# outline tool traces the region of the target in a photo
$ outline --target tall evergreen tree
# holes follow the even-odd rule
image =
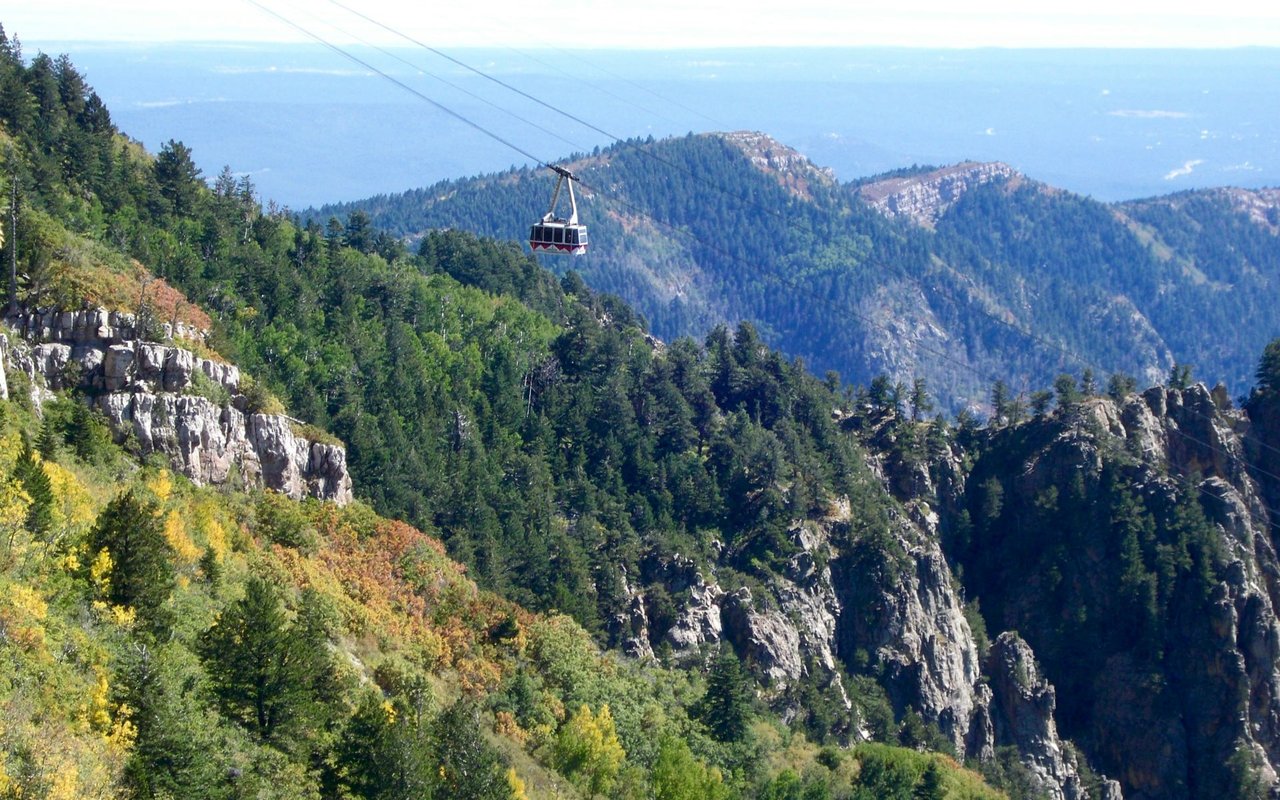
[[[26,519],[26,527],[36,540],[46,540],[52,530],[54,503],[51,481],[33,452],[29,444],[25,443],[15,464],[13,474],[21,484],[31,500]]]
[[[714,662],[708,676],[706,690],[695,711],[714,737],[722,742],[738,742],[745,736],[754,697],[753,680],[731,649],[725,647]]]
[[[170,211],[177,216],[186,216],[193,211],[203,184],[200,179],[201,172],[194,162],[191,149],[181,142],[172,139],[163,145],[155,161],[155,177],[161,195],[167,203]]]
[[[174,577],[170,562],[171,549],[163,533],[161,522],[154,503],[142,500],[132,489],[119,495],[104,508],[89,535],[90,552],[95,561],[104,550],[110,560],[106,599],[113,604],[132,607],[158,632],[163,632],[169,625],[169,614],[164,607],[174,586]]]
[[[244,597],[234,603],[201,638],[200,649],[214,688],[227,714],[255,733],[263,741],[287,746],[289,737],[305,724],[313,710],[316,655],[314,638],[290,625],[278,592],[266,581],[255,575],[247,583]]]
[[[460,700],[441,713],[434,726],[433,737],[435,743],[434,756],[436,775],[434,797],[455,800],[509,800],[511,794],[502,759],[482,735],[478,709],[471,701]]]

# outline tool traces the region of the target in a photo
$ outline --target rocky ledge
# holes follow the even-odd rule
[[[199,485],[222,485],[228,482],[270,488],[297,499],[309,496],[344,504],[353,499],[344,446],[307,437],[298,422],[281,414],[258,413],[242,390],[240,369],[177,346],[140,340],[134,316],[97,309],[71,312],[31,312],[6,320],[18,337],[0,336],[0,351],[4,367],[26,375],[32,388],[32,400],[37,406],[50,396],[50,390],[81,389],[89,402],[104,413],[118,442],[133,438],[143,454],[164,453],[174,468]],[[203,332],[180,325],[165,331],[180,340],[203,341]],[[8,386],[0,368],[0,396],[8,397]]]
[[[941,216],[967,192],[976,187],[996,180],[1021,178],[1020,173],[1002,162],[963,162],[958,164],[918,175],[880,180],[861,186],[857,193],[870,205],[889,217],[905,217],[925,227],[933,227]]]
[[[755,167],[766,174],[773,176],[792,194],[803,199],[812,199],[811,189],[815,186],[834,187],[836,183],[834,172],[828,168],[821,168],[812,163],[806,156],[763,133],[750,131],[738,131],[720,134],[723,140],[742,151]]]

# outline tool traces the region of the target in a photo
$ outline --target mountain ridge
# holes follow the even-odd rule
[[[1259,300],[1280,297],[1280,257],[1276,257],[1275,190],[1208,190],[1108,205],[1045,185],[996,162],[913,168],[844,184],[828,183],[803,156],[759,133],[738,133],[631,141],[571,159],[589,189],[581,213],[593,232],[592,252],[585,260],[547,265],[580,270],[589,283],[629,300],[662,338],[704,334],[716,325],[751,320],[770,342],[821,372],[830,368],[859,383],[883,373],[903,385],[923,376],[948,411],[989,411],[989,388],[999,380],[1026,394],[1062,374],[1132,374],[1147,382],[1166,376],[1177,362],[1220,376],[1233,392],[1247,387],[1254,355],[1275,331]],[[539,212],[539,173],[519,170],[481,179],[452,181],[427,190],[317,210],[318,215],[366,210],[372,222],[413,240],[435,225],[509,238]],[[918,338],[886,328],[885,305],[899,309],[891,316],[930,320]],[[1217,335],[1230,320],[1245,322],[1243,340]],[[1205,225],[1222,232],[1203,242],[1187,234]],[[1145,342],[1133,351],[1116,344],[1129,339]],[[784,154],[771,167],[765,151]],[[787,184],[807,187],[797,195]]]
[[[858,184],[857,193],[889,217],[906,216],[924,227],[932,228],[940,217],[971,188],[999,179],[1007,180],[1012,190],[1025,177],[1003,162],[973,162],[967,161],[907,177],[879,179],[872,178]]]

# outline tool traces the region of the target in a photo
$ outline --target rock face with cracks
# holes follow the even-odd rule
[[[795,690],[805,684],[823,687],[825,701],[855,706],[845,676],[856,673],[873,675],[885,690],[898,718],[911,711],[940,732],[961,759],[995,760],[998,748],[1014,746],[1037,791],[1055,800],[1120,799],[1120,785],[1104,780],[1091,792],[1081,781],[1076,753],[1057,733],[1053,687],[1036,672],[1036,690],[1025,696],[1005,689],[1013,684],[999,677],[1037,669],[1032,648],[1011,634],[1006,649],[1017,657],[1011,667],[997,655],[981,658],[952,567],[942,549],[938,514],[918,498],[958,492],[963,481],[958,458],[940,476],[869,454],[871,472],[883,483],[883,491],[908,499],[879,521],[879,539],[862,535],[849,541],[847,529],[864,523],[843,499],[835,501],[827,517],[796,522],[787,533],[793,554],[757,584],[725,588],[721,575],[729,561],[728,548],[719,547],[709,560],[681,556],[647,559],[638,575],[625,575],[622,584],[628,599],[613,622],[613,635],[631,656],[652,659],[657,652],[685,666],[705,664],[717,648],[731,647],[757,678],[762,697],[790,720],[806,711]],[[654,614],[654,592],[674,602],[674,610]],[[864,720],[845,733],[851,741],[870,737]]]
[[[32,400],[39,405],[52,390],[77,389],[105,415],[117,440],[135,439],[142,454],[163,453],[174,468],[199,485],[219,485],[234,482],[277,490],[293,498],[314,497],[344,504],[352,500],[352,487],[343,446],[307,438],[299,424],[282,414],[256,413],[242,390],[242,377],[237,366],[200,356],[179,345],[140,340],[133,316],[99,309],[71,312],[32,312],[6,321],[21,337],[0,344],[6,366],[26,374],[32,388]],[[165,331],[177,341],[201,339],[200,332],[180,326]]]
[[[1069,754],[1041,744],[1057,732],[1027,718],[1053,716],[1095,768],[1107,771],[1131,798],[1190,798],[1280,791],[1280,625],[1276,613],[1280,579],[1271,512],[1277,473],[1260,459],[1280,442],[1269,441],[1275,409],[1265,402],[1252,403],[1248,413],[1232,407],[1224,392],[1196,385],[1178,388],[1156,387],[1120,398],[1090,397],[1027,422],[994,431],[968,482],[976,539],[965,547],[966,585],[981,593],[988,624],[1020,633],[998,638],[984,670],[989,682],[994,745],[1015,744],[1033,774],[1073,797]]]

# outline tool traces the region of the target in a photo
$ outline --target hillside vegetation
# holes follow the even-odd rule
[[[18,180],[20,303],[112,303],[159,324],[174,315],[212,329],[203,347],[242,366],[244,408],[287,407],[304,424],[344,441],[358,500],[344,508],[257,492],[192,486],[88,409],[97,388],[29,356],[42,345],[7,338],[2,460],[8,555],[0,572],[0,689],[5,791],[11,796],[826,798],[1043,797],[1076,799],[1266,797],[1280,782],[1280,586],[1273,513],[1280,494],[1280,343],[1258,344],[1237,369],[1256,385],[1241,408],[1162,355],[1160,327],[1208,292],[1239,315],[1239,341],[1263,340],[1274,220],[1266,193],[1192,194],[1113,208],[1059,193],[1001,169],[906,170],[891,179],[912,191],[881,208],[857,197],[889,197],[880,179],[842,187],[784,154],[754,160],[762,139],[711,136],[624,145],[579,159],[578,169],[643,190],[660,217],[698,231],[749,219],[729,198],[664,190],[645,146],[705,177],[729,173],[790,219],[781,235],[758,224],[724,247],[693,238],[640,237],[650,249],[629,255],[645,286],[689,305],[661,324],[723,318],[697,308],[791,307],[791,323],[712,325],[702,337],[658,340],[594,265],[553,277],[513,245],[456,230],[429,230],[408,245],[357,209],[317,224],[259,203],[251,182],[225,171],[207,184],[176,140],[152,158],[116,131],[67,60],[23,59],[6,39],[0,79],[5,181]],[[909,371],[852,386],[770,346],[787,335],[817,352],[849,352],[849,321],[894,333],[862,351]],[[1059,355],[1093,347],[1169,377],[1163,387],[1044,361],[1018,325],[1058,326]],[[928,332],[1005,378],[966,368],[939,378],[905,349]],[[533,176],[517,173],[446,187],[484,213]],[[950,380],[975,383],[991,418],[934,416]],[[863,306],[824,316],[797,286]],[[618,212],[601,225],[642,232],[652,221]],[[748,258],[779,276],[771,290],[740,266]],[[71,389],[58,398],[40,391],[47,372]],[[1193,236],[1227,212],[1241,223]],[[1029,261],[1055,266],[1029,277]]]
[[[6,190],[16,181],[19,223],[2,255],[17,251],[23,307],[105,305],[151,320],[212,327],[211,346],[277,394],[297,416],[346,440],[359,497],[347,507],[259,492],[194,486],[157,460],[140,461],[127,436],[114,432],[72,392],[33,401],[29,375],[12,368],[21,344],[12,333],[5,351],[11,397],[0,407],[0,798],[512,798],[529,797],[996,798],[1003,796],[948,756],[924,751],[920,719],[902,728],[872,682],[840,724],[790,727],[772,714],[731,647],[709,647],[685,670],[607,653],[624,572],[647,557],[728,549],[745,582],[791,548],[782,532],[790,518],[823,511],[832,496],[847,492],[872,509],[892,504],[869,475],[857,446],[830,421],[841,394],[762,345],[751,327],[719,332],[705,348],[689,341],[658,347],[626,305],[573,279],[557,280],[507,246],[456,233],[429,236],[416,255],[356,217],[321,230],[259,205],[250,182],[225,172],[207,187],[182,143],[170,141],[154,159],[116,130],[106,109],[66,58],[23,58],[16,41],[0,35],[0,129]],[[851,741],[858,720],[878,707],[876,737],[921,749]]]

